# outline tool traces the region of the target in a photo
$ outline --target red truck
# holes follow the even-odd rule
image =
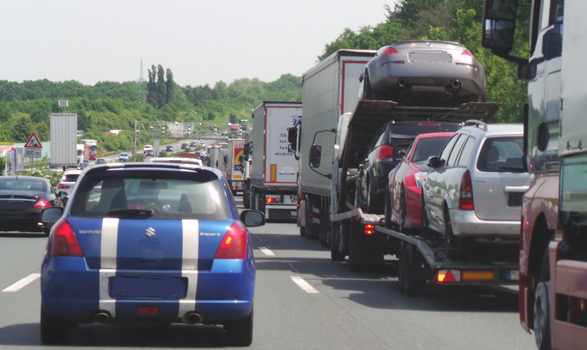
[[[587,107],[587,94],[585,87],[587,72],[582,66],[587,55],[587,25],[584,17],[587,12],[587,2],[583,0],[531,0],[530,21],[530,59],[512,56],[518,0],[484,0],[482,43],[496,55],[518,64],[519,79],[528,82],[528,100],[524,115],[525,133],[524,152],[528,171],[534,175],[534,181],[523,197],[521,236],[519,254],[520,269],[519,284],[519,310],[522,327],[529,332],[533,330],[538,349],[585,349],[587,342],[587,184],[583,175],[587,172],[587,132],[585,128],[585,111]],[[527,1],[520,5],[521,13],[527,13]]]

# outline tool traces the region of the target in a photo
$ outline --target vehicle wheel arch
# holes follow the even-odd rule
[[[537,218],[533,224],[532,237],[530,244],[530,253],[528,266],[529,268],[529,274],[536,279],[538,278],[541,272],[541,266],[545,250],[548,248],[549,242],[554,238],[554,230],[549,228],[544,213],[541,213]]]

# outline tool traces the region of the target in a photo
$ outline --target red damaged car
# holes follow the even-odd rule
[[[389,183],[388,191],[385,194],[385,221],[388,228],[396,227],[401,232],[406,232],[407,230],[421,227],[421,207],[422,189],[421,182],[430,170],[427,165],[427,161],[429,157],[438,155],[446,143],[454,133],[452,132],[440,132],[436,133],[427,133],[418,135],[402,160],[388,175]]]

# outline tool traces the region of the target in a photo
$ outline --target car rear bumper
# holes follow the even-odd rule
[[[84,258],[66,257],[55,257],[43,265],[41,280],[41,291],[44,310],[52,316],[79,322],[93,322],[98,312],[105,311],[110,315],[113,322],[180,322],[186,313],[194,312],[201,316],[204,323],[222,322],[244,318],[251,312],[253,303],[255,271],[254,263],[241,260],[216,260],[210,271],[169,271],[93,270],[88,268]],[[122,276],[145,277],[185,277],[190,281],[186,287],[188,298],[168,298],[164,300],[155,298],[115,298],[111,295],[113,278]],[[157,312],[152,314],[139,313],[139,307],[156,308]],[[190,290],[195,287],[195,299],[189,298]],[[190,285],[193,281],[196,286]]]
[[[464,210],[451,210],[450,213],[453,232],[455,236],[462,236],[495,237],[497,236],[507,238],[519,238],[520,234],[520,221],[513,221],[481,220],[476,216],[474,211]]]
[[[432,75],[429,64],[424,65],[422,69],[417,69],[418,64],[410,64],[400,65],[387,62],[380,65],[377,80],[371,80],[372,87],[377,90],[388,88],[397,88],[399,79],[405,79],[406,86],[451,86],[455,80],[459,80],[462,91],[479,95],[485,93],[484,82],[480,76],[481,72],[477,71],[474,67],[465,65],[447,65],[442,67],[442,69],[434,69]]]

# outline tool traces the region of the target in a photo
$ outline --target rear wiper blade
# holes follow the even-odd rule
[[[126,208],[122,209],[113,209],[107,212],[108,215],[117,216],[132,216],[145,217],[149,217],[153,215],[155,211],[152,209],[129,209]]]
[[[509,171],[512,172],[525,172],[525,169],[520,167],[515,167],[499,166],[498,169],[503,170]]]

